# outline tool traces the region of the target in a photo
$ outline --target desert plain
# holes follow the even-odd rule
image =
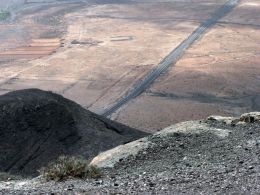
[[[72,100],[86,108],[98,114],[102,114],[132,91],[146,77],[173,51],[228,1],[222,0],[139,0],[132,1],[122,0],[92,0],[86,1],[82,0],[44,1],[40,0],[30,1],[18,1],[12,5],[8,5],[3,1],[0,5],[5,9],[10,9],[11,17],[0,23],[0,94],[20,89],[35,88],[52,91]],[[234,8],[206,30],[196,41],[189,46],[179,58],[176,63],[172,63],[166,71],[159,75],[151,85],[147,86],[141,94],[127,102],[108,117],[127,125],[150,132],[155,132],[177,122],[204,118],[210,115],[238,115],[247,112],[260,110],[260,2],[256,0],[239,0]]]

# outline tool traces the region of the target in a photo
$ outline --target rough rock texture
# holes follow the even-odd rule
[[[249,123],[259,123],[260,127],[260,112],[252,112],[243,114],[239,117],[233,117],[213,116],[209,116],[206,121],[206,123],[201,121],[200,122],[196,121],[191,121],[177,124],[173,126],[167,128],[153,135],[156,136],[166,136],[170,133],[178,132],[185,133],[194,133],[199,134],[204,132],[208,132],[216,135],[223,138],[227,137],[232,131],[227,128],[217,128],[208,124],[208,122],[215,122],[219,124],[223,124],[235,126],[236,125],[246,125]],[[112,167],[117,163],[130,156],[135,155],[142,150],[147,149],[148,145],[151,145],[150,137],[146,137],[124,145],[119,146],[110,150],[104,152],[95,157],[90,164],[97,166],[101,168],[105,168]]]
[[[92,160],[90,164],[94,166],[96,166],[100,168],[113,168],[116,164],[124,159],[128,158],[130,156],[134,156],[138,154],[139,152],[148,148],[149,144],[151,144],[151,143],[147,137],[144,138],[140,139],[129,143],[124,145],[121,145],[110,150],[103,152],[97,156]]]
[[[225,124],[237,125],[242,124],[252,123],[257,122],[255,123],[260,123],[260,112],[252,112],[243,114],[239,117],[230,117],[214,116],[210,116],[206,119],[212,121],[216,121],[221,122]]]
[[[59,194],[172,194],[259,194],[260,188],[260,124],[258,119],[248,121],[242,124],[238,121],[243,120],[243,116],[258,117],[258,113],[249,113],[241,116],[237,122],[228,124],[223,122],[223,118],[217,117],[201,121],[191,121],[177,124],[167,128],[162,131],[155,134],[113,149],[105,152],[97,157],[92,161],[101,167],[110,167],[103,170],[106,176],[99,180],[71,180],[59,183],[51,182],[47,183],[41,182],[40,178],[15,182],[8,182],[0,183],[0,192],[5,193],[32,194],[46,193]],[[100,157],[105,157],[106,164]],[[110,158],[108,153],[111,152]]]
[[[2,171],[25,175],[35,175],[38,169],[59,156],[63,154],[83,155],[87,158],[93,157],[102,151],[109,149],[118,145],[126,143],[142,137],[148,134],[142,132],[108,120],[84,109],[77,104],[56,94],[35,89],[29,89],[9,93],[5,95],[0,96],[0,171]]]

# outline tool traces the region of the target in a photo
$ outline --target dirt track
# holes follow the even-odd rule
[[[137,1],[129,3],[125,1],[115,2],[109,1],[96,3],[97,1],[66,4],[45,4],[37,8],[26,9],[18,13],[16,21],[0,25],[0,94],[15,90],[34,87],[47,90],[51,90],[77,102],[83,106],[97,113],[101,113],[129,93],[129,91],[160,63],[165,57],[227,1],[208,1],[202,0],[185,2],[177,1]],[[221,20],[190,48],[186,51],[181,59],[174,66],[158,78],[148,90],[135,100],[130,102],[115,113],[112,118],[131,126],[153,131],[157,130],[179,121],[202,118],[211,114],[238,114],[259,109],[260,80],[259,57],[259,36],[260,28],[259,3],[255,0],[246,1],[242,0],[236,9]]]
[[[147,92],[135,100],[131,102],[114,116],[114,118],[124,123],[138,127],[142,126],[145,129],[160,129],[178,121],[182,121],[204,117],[211,114],[221,114],[227,115],[231,114],[238,115],[244,112],[255,110],[259,110],[259,96],[260,92],[259,83],[259,38],[259,13],[259,4],[254,1],[241,1],[238,7],[225,17],[199,41],[186,51],[184,55],[173,68],[159,78]]]
[[[105,111],[103,114],[105,117],[109,116],[115,112],[132,99],[138,96],[142,93],[164,72],[172,65],[173,66],[183,54],[186,49],[188,48],[198,39],[211,27],[215,25],[218,21],[220,19],[230,12],[235,8],[239,2],[238,0],[230,0],[219,9],[214,12],[213,15],[200,26],[185,40],[179,45],[167,56],[160,63],[157,68],[144,78],[143,81],[139,84],[125,97],[119,101],[113,106]]]

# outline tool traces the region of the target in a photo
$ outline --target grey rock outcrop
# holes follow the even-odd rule
[[[229,129],[224,126],[222,128],[218,128],[210,126],[208,122],[213,121],[213,122],[222,123],[228,125],[245,125],[248,123],[256,123],[260,122],[260,112],[251,112],[243,114],[239,117],[233,117],[213,116],[209,116],[206,121],[190,121],[177,124],[169,127],[151,136],[158,136],[162,138],[168,135],[173,133],[196,134],[207,133],[211,133],[221,138],[227,137],[231,132]],[[132,156],[137,155],[141,151],[145,150],[148,146],[152,144],[149,137],[146,137],[139,140],[123,145],[117,147],[102,153],[97,156],[92,160],[91,164],[103,168],[112,167],[114,166],[123,159]]]

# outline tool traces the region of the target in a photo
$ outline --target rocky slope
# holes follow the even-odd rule
[[[59,156],[65,154],[81,155],[87,158],[93,157],[100,152],[137,139],[148,134],[142,132],[111,121],[86,110],[77,104],[54,93],[33,89],[27,89],[13,92],[0,96],[0,171],[8,172],[25,175],[35,175],[38,169]]]
[[[35,194],[43,193],[64,194],[162,194],[258,194],[260,190],[259,178],[260,168],[260,113],[249,113],[237,118],[213,116],[206,120],[185,122],[171,126],[162,131],[150,136],[141,139],[115,148],[100,154],[91,163],[102,168],[105,174],[103,178],[99,180],[71,180],[64,182],[56,183],[52,182],[46,183],[39,178],[15,182],[6,182],[0,183],[1,193]]]

